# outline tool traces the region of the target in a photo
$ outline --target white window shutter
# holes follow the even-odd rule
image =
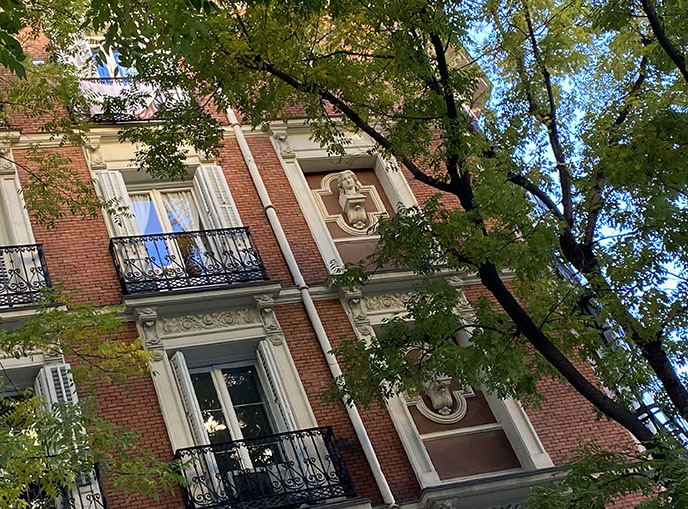
[[[36,394],[43,398],[47,406],[51,406],[54,403],[60,403],[65,402],[74,404],[78,403],[78,397],[71,373],[69,364],[65,363],[60,364],[46,365],[39,372],[35,380],[34,385]]]
[[[286,391],[281,381],[274,357],[266,340],[263,340],[259,342],[256,354],[259,368],[268,384],[266,388],[267,397],[270,399],[272,407],[277,410],[278,427],[280,427],[282,432],[297,430],[297,425],[286,394]]]
[[[178,386],[184,410],[190,427],[191,433],[196,445],[205,445],[210,444],[209,436],[205,427],[202,414],[195,394],[184,356],[182,352],[177,352],[170,360],[174,376]]]
[[[238,227],[242,226],[240,217],[225,177],[221,167],[216,165],[201,165],[197,169],[193,180],[201,211],[206,223],[206,229],[220,229]]]
[[[21,193],[19,181],[14,171],[11,175],[0,175],[0,213],[2,213],[4,226],[7,231],[6,238],[0,239],[4,245],[22,245],[34,243],[29,217]]]
[[[69,364],[65,363],[45,365],[39,372],[34,383],[35,393],[45,401],[46,408],[50,409],[53,403],[63,403],[78,404],[78,396],[70,370]],[[103,500],[95,470],[80,476],[75,480],[75,486],[67,496],[59,503],[74,509],[89,509],[94,501]]]
[[[61,51],[56,52],[57,59],[63,62],[72,65],[78,69],[83,77],[96,77],[98,76],[93,55],[93,51],[84,34],[82,33],[76,35],[71,43],[68,47]]]
[[[101,170],[95,172],[102,196],[106,200],[118,199],[117,206],[123,206],[128,208],[128,218],[121,215],[116,219],[109,217],[115,236],[134,236],[141,235],[141,233],[133,213],[132,204],[123,178],[121,172],[113,170]]]

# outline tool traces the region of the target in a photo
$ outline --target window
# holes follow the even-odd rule
[[[267,279],[267,275],[247,228],[241,227],[241,222],[221,167],[212,165],[202,165],[195,169],[192,180],[185,185],[173,182],[134,182],[139,174],[129,171],[104,170],[96,172],[102,198],[127,208],[132,214],[109,218],[113,241],[113,252],[125,294],[197,288],[205,286],[226,286],[232,283]]]
[[[3,382],[7,382],[11,388],[11,392],[6,392],[4,401],[0,408],[0,415],[7,415],[11,410],[12,402],[24,397],[23,389],[28,387],[33,383],[35,394],[43,399],[45,409],[54,411],[53,404],[78,404],[78,397],[71,374],[69,364],[63,363],[45,365],[39,369],[37,376],[35,366],[5,371],[1,377]],[[95,509],[104,509],[104,502],[98,477],[95,469],[77,476],[72,487],[54,499],[42,492],[38,483],[29,486],[29,491],[25,495],[30,507],[34,509],[44,508]]]
[[[204,222],[200,217],[193,190],[187,189],[151,190],[130,193],[133,214],[139,230],[144,235],[171,233],[183,234],[204,230]],[[204,262],[217,246],[211,246],[212,242],[204,235],[177,235],[173,237],[159,238],[155,236],[145,242],[147,255],[153,264],[169,267],[183,265],[186,273],[192,276],[199,274]]]

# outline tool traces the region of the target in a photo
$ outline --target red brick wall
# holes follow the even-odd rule
[[[140,438],[139,445],[155,453],[159,459],[165,461],[173,459],[173,452],[152,381],[148,375],[129,378],[130,387],[126,389],[118,385],[100,385],[98,392],[99,416],[118,426],[125,427],[136,432]],[[133,495],[129,500],[121,493],[116,492],[106,481],[106,494],[108,505],[111,509],[125,509],[182,508],[181,491],[177,488],[175,493],[160,493],[157,501],[139,494]],[[119,339],[129,341],[135,340],[138,334],[133,323],[127,323]]]
[[[78,290],[81,297],[85,300],[102,304],[119,304],[121,300],[121,291],[112,258],[109,252],[109,238],[103,217],[99,214],[96,219],[84,219],[67,213],[65,217],[58,220],[54,229],[37,224],[32,216],[32,227],[36,242],[43,244],[48,269],[53,282],[63,281],[70,290]],[[67,147],[56,149],[62,156],[70,157],[72,167],[79,176],[87,181],[90,177],[82,147]],[[35,164],[27,159],[26,150],[13,150],[13,156],[17,162],[32,168]],[[18,173],[22,185],[28,181],[28,175],[26,170],[18,165]]]
[[[31,220],[35,241],[43,244],[48,271],[53,282],[63,281],[68,289],[77,291],[78,300],[98,303],[104,305],[119,304],[121,300],[121,290],[109,249],[109,238],[103,217],[99,214],[95,219],[84,219],[68,214],[58,221],[51,230]],[[151,378],[146,375],[130,379],[131,387],[129,391],[114,385],[102,388],[98,391],[99,415],[117,425],[129,427],[140,435],[142,446],[151,449],[163,460],[171,459],[173,454]],[[183,505],[179,495],[162,494],[158,502],[137,495],[127,502],[123,496],[110,489],[105,492],[111,509],[146,509],[179,507]],[[89,180],[89,174],[82,148],[78,147],[55,149],[70,158],[73,169],[81,178]],[[137,337],[137,332],[133,324],[127,323],[119,339],[131,341]],[[33,163],[26,159],[26,152],[22,150],[12,150],[15,160],[30,167]],[[18,168],[20,182],[25,183],[28,177],[25,169]],[[72,363],[76,359],[66,359]]]
[[[316,418],[318,424],[332,426],[338,445],[359,496],[372,498],[375,503],[381,503],[382,501],[372,475],[345,409],[342,403],[325,403],[320,399],[331,377],[327,364],[304,308],[301,304],[289,304],[275,307],[275,312],[283,331],[296,367]]]
[[[232,138],[225,141],[217,161],[222,167],[243,224],[249,227],[270,279],[281,281],[282,285],[289,286],[294,283],[272,230],[236,140]],[[254,154],[255,158],[259,154]]]
[[[307,283],[311,284],[324,282],[328,274],[327,269],[309,229],[304,216],[293,192],[290,184],[269,138],[265,137],[250,137],[248,141],[254,158],[261,172],[265,185],[272,200],[296,260]]]
[[[372,406],[367,409],[360,409],[361,416],[383,471],[392,490],[398,502],[415,500],[419,497],[420,489],[416,478],[390,416],[387,410],[378,406]],[[339,300],[316,301],[316,307],[333,347],[337,346],[342,338],[351,338],[355,335],[348,318]]]

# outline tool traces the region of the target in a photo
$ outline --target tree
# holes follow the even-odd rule
[[[659,503],[680,500],[684,485],[671,474],[686,468],[678,438],[651,430],[634,415],[639,399],[650,396],[666,417],[680,423],[688,419],[688,391],[682,367],[686,345],[686,210],[688,137],[685,8],[680,2],[575,0],[451,2],[425,0],[373,2],[347,0],[278,2],[128,1],[91,3],[85,14],[85,26],[104,32],[147,80],[212,99],[220,108],[235,107],[255,126],[289,117],[290,105],[301,104],[310,119],[313,137],[336,154],[344,152],[348,133],[365,133],[377,143],[380,155],[400,163],[415,178],[456,200],[436,198],[378,224],[381,240],[370,264],[409,268],[428,277],[408,306],[416,328],[396,319],[372,345],[349,341],[338,350],[349,373],[339,389],[363,403],[404,390],[417,390],[438,372],[532,403],[539,401],[535,382],[545,375],[563,378],[604,416],[621,424],[652,452],[633,459],[651,470],[629,475],[626,457],[597,455],[588,468],[618,464],[621,474],[583,501],[596,503],[621,491],[639,488],[639,479]],[[147,143],[137,159],[142,168],[158,176],[181,168],[181,140],[212,153],[218,127],[197,111],[203,130],[185,114],[181,122],[123,130],[122,137]],[[499,306],[485,300],[477,304],[476,321],[466,325],[454,314],[458,293],[436,276],[440,268],[476,273]],[[335,282],[352,286],[366,282],[361,267],[348,270]],[[425,351],[420,369],[412,370],[405,352],[410,345]],[[477,85],[485,72],[494,85],[489,102]],[[471,345],[459,348],[455,335],[466,328],[472,331]],[[593,360],[596,379],[587,378],[578,367]],[[192,102],[171,106],[190,113]],[[559,266],[572,271],[572,278],[561,278]],[[598,379],[614,393],[602,391]]]
[[[35,313],[21,321],[17,327],[0,328],[0,348],[3,358],[25,358],[41,353],[47,358],[70,360],[71,367],[54,362],[50,366],[66,385],[65,394],[56,402],[16,382],[4,362],[0,362],[0,455],[0,507],[12,509],[54,507],[58,498],[65,507],[97,506],[102,497],[94,469],[107,476],[107,482],[118,492],[128,495],[141,493],[157,498],[161,492],[172,492],[180,480],[178,462],[163,461],[151,451],[141,446],[137,433],[98,417],[97,391],[116,386],[127,388],[131,377],[149,375],[149,356],[139,340],[127,342],[116,337],[123,327],[120,307],[103,307],[83,302],[77,289],[67,290],[58,284],[52,289],[45,289]],[[66,110],[67,103],[77,110],[87,105],[78,92],[78,71],[59,61],[33,63],[21,46],[47,31],[56,34],[53,43],[64,44],[61,33],[71,41],[79,31],[77,13],[84,9],[84,3],[58,0],[53,2],[6,2],[0,15],[0,121],[4,132],[13,130],[13,114],[20,113],[42,120],[42,130],[60,139],[62,144],[81,144],[88,129],[87,123]],[[29,164],[13,162],[29,175],[23,190],[24,200],[36,219],[47,226],[55,226],[56,220],[67,215],[94,217],[103,207],[115,214],[128,213],[116,203],[104,201],[97,197],[90,182],[84,182],[72,173],[69,159],[37,146],[29,148]],[[77,483],[80,487],[80,500],[71,501]]]

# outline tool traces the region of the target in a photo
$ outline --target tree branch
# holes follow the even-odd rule
[[[523,3],[525,17],[528,29],[528,36],[535,59],[540,69],[546,88],[549,106],[549,113],[543,118],[543,122],[547,129],[548,136],[559,174],[562,197],[563,215],[568,225],[573,227],[573,205],[571,183],[568,167],[560,141],[558,129],[557,108],[552,85],[551,76],[542,58],[527,3],[525,0]]]
[[[659,16],[654,7],[652,0],[641,0],[642,8],[646,15],[653,32],[659,43],[669,57],[674,63],[684,79],[688,82],[688,70],[686,66],[686,57],[671,41],[668,37],[664,29],[663,24]]]
[[[592,195],[587,206],[588,213],[584,230],[584,235],[583,244],[588,246],[592,244],[599,214],[601,210],[601,202],[606,180],[603,166],[598,164],[595,174],[595,182]],[[631,103],[628,99],[635,96],[641,88],[647,76],[646,70],[648,62],[647,57],[643,56],[640,63],[638,76],[631,88],[627,96],[624,104],[620,109],[614,123],[615,128],[621,126],[628,116],[631,109]],[[610,140],[610,144],[614,144],[618,143],[620,137],[618,133]]]

